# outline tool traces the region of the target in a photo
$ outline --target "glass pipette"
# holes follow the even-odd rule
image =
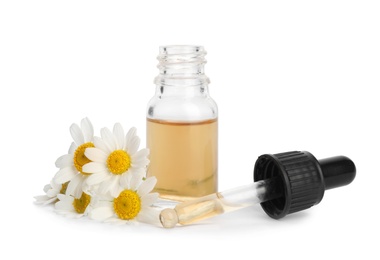
[[[169,228],[173,227],[178,223],[182,225],[185,225],[228,212],[234,211],[243,208],[262,202],[280,197],[281,193],[279,189],[276,189],[276,178],[258,181],[247,185],[221,192],[214,193],[197,199],[195,199],[178,204],[174,209],[168,208],[163,210],[160,215],[160,221],[165,228]]]
[[[260,203],[265,212],[271,217],[277,219],[284,217],[288,214],[300,211],[308,208],[319,203],[323,197],[325,189],[330,189],[346,185],[352,182],[356,174],[356,169],[354,164],[349,158],[342,156],[331,157],[317,161],[311,153],[296,151],[272,155],[268,154],[260,156],[256,162],[254,170],[254,183],[229,190],[209,195],[177,204],[174,209],[168,208],[161,211],[160,218],[163,227],[168,228],[172,228],[178,224],[185,225],[189,224],[224,213],[233,211]]]

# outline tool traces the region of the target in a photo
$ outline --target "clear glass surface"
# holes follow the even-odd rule
[[[150,150],[150,164],[148,170],[148,176],[156,176],[158,181],[155,190],[164,198],[182,201],[190,198],[203,196],[217,191],[217,155],[218,133],[217,122],[218,110],[215,101],[210,97],[208,89],[209,78],[204,74],[205,57],[206,52],[202,46],[179,46],[161,46],[158,58],[159,75],[155,78],[156,90],[147,107],[147,146]]]

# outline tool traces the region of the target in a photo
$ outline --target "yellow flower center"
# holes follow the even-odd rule
[[[86,163],[92,162],[84,155],[86,148],[93,147],[95,147],[93,143],[92,142],[88,142],[81,145],[75,150],[74,155],[73,162],[74,160],[74,165],[79,172],[84,175],[89,175],[89,174],[82,171],[82,169],[83,165],[88,164]]]
[[[131,164],[131,159],[128,153],[123,150],[115,150],[108,156],[107,161],[107,165],[110,172],[116,175],[119,175],[125,172],[130,168]]]
[[[60,191],[60,194],[65,194],[67,189],[67,187],[69,183],[70,182],[65,182],[67,183],[63,183]]]
[[[82,193],[82,196],[78,199],[74,199],[73,204],[73,206],[76,212],[80,214],[83,214],[85,211],[91,200],[91,196],[85,193]]]
[[[131,190],[123,190],[118,197],[114,199],[114,203],[113,204],[115,213],[116,213],[119,218],[125,220],[129,220],[133,219],[137,216],[141,209],[141,202],[140,198],[137,193]]]

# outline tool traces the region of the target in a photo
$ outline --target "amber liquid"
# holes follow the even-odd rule
[[[147,146],[150,150],[150,161],[147,176],[156,176],[157,180],[155,191],[159,193],[161,198],[176,200],[181,201],[210,194],[217,191],[217,146],[218,134],[217,119],[190,123],[185,123],[164,121],[147,119]]]

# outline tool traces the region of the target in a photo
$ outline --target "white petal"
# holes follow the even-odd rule
[[[88,215],[93,209],[91,202],[90,200],[90,203],[86,208],[83,214],[83,215],[88,216]],[[91,199],[92,201],[92,198]]]
[[[45,195],[37,195],[39,196],[35,196],[33,197],[37,200],[35,201],[45,201],[51,198]]]
[[[144,148],[132,155],[132,160],[136,160],[147,159],[150,152],[151,151],[147,148]]]
[[[110,183],[109,189],[111,196],[115,197],[115,198],[119,196],[119,195],[122,190],[122,189],[120,185],[120,175],[116,175],[118,176],[113,176]]]
[[[113,203],[114,197],[113,197],[109,194],[99,194],[95,197],[97,198],[97,202],[96,206],[103,206],[105,202],[108,206],[108,203]]]
[[[54,178],[54,182],[61,184],[71,180],[77,173],[76,168],[75,170],[74,166],[70,166],[72,167],[68,167],[60,169],[56,174]]]
[[[120,185],[122,189],[130,189],[130,182],[132,175],[133,174],[127,173],[126,173],[122,175],[120,179]]]
[[[60,201],[64,201],[68,199],[71,200],[71,198],[73,202],[74,198],[70,196],[68,196],[64,194],[58,194],[57,197]]]
[[[64,197],[60,196],[61,200],[56,203],[55,206],[56,210],[60,210],[71,211],[73,209],[73,205],[74,198],[70,196],[66,196]]]
[[[152,205],[157,201],[159,194],[157,193],[151,193],[147,194],[141,197],[142,205],[142,207],[147,207]]]
[[[75,151],[78,147],[75,143],[76,142],[72,142],[69,148],[69,149],[68,153],[72,155],[74,155]]]
[[[110,151],[112,151],[116,150],[116,141],[114,136],[111,131],[107,128],[102,128],[101,131],[101,136],[105,144],[106,144]]]
[[[115,198],[119,195],[122,190],[119,183],[120,181],[120,176],[113,176],[108,179],[110,180],[105,181],[100,184],[98,192],[101,194],[106,194],[109,192],[112,197]]]
[[[57,201],[59,202],[55,203],[55,209],[61,211],[70,211],[72,210],[73,206],[72,204],[67,203],[67,201]]]
[[[82,194],[82,186],[84,179],[81,175],[82,174],[77,174],[70,182],[67,187],[66,194],[74,196],[76,198],[80,198]]]
[[[108,218],[112,217],[114,214],[113,208],[111,203],[110,206],[106,207],[101,207],[95,208],[89,213],[89,217],[92,219],[96,220],[103,221]]]
[[[146,159],[142,159],[137,161],[132,161],[131,166],[134,168],[145,168],[150,162],[150,160]]]
[[[86,148],[85,152],[85,156],[89,159],[94,162],[102,162],[102,163],[106,162],[108,157],[106,153],[102,150],[98,148]]]
[[[35,202],[33,202],[39,205],[46,205],[53,201],[57,200],[57,197],[53,198],[51,198],[45,195],[42,195],[38,196],[34,196]]]
[[[92,196],[91,199],[90,204],[92,208],[92,209],[100,207],[102,207],[106,206],[114,200],[114,198],[110,197],[112,198],[108,201],[104,201],[100,200],[100,197],[104,197],[103,195],[101,196],[95,195],[97,196]]]
[[[61,156],[56,160],[55,164],[57,168],[63,168],[73,165],[73,155],[71,154],[66,154]]]
[[[143,208],[140,212],[137,217],[138,222],[142,222],[155,225],[159,225],[160,221],[159,222],[159,217],[160,211],[156,210],[152,208]]]
[[[61,190],[62,186],[62,184],[59,184],[53,181],[55,180],[53,178],[50,183],[51,188],[55,190]]]
[[[98,189],[98,193],[102,195],[106,195],[108,192],[110,188],[110,186],[112,182],[112,177],[109,177],[109,178],[101,182]]]
[[[48,199],[50,200],[46,200],[45,203],[44,201],[42,205],[44,206],[49,204],[52,203],[56,202],[57,200],[57,198],[55,197],[53,198]]]
[[[148,158],[149,153],[149,149],[141,149],[141,150],[137,152],[133,155],[132,156],[132,167],[137,168],[145,168],[150,162],[150,160]]]
[[[141,178],[144,180],[145,180],[147,176],[146,175],[146,170],[141,168],[133,168],[132,166],[129,171],[134,173],[132,174],[138,174],[143,177]],[[139,189],[137,188],[139,187],[135,187],[135,190]],[[141,183],[140,184],[141,186]]]
[[[56,197],[58,193],[60,193],[61,188],[59,189],[49,189],[46,193],[47,196],[51,198],[54,197]],[[60,185],[61,187],[63,186],[61,185]]]
[[[79,177],[80,177],[78,173],[77,175],[72,178],[72,179],[68,184],[65,194],[68,195],[72,196],[74,195],[74,191],[76,190],[79,183]]]
[[[138,187],[137,193],[142,197],[147,194],[153,189],[157,182],[157,179],[154,177],[150,177],[143,181],[142,183],[139,188]]]
[[[133,156],[137,151],[139,147],[140,143],[140,138],[138,136],[134,136],[136,137],[133,137],[127,146],[127,152],[131,155]]]
[[[88,176],[86,180],[86,184],[91,186],[94,185],[101,183],[104,181],[108,180],[111,177],[105,172],[98,172],[100,173],[95,173]]]
[[[124,131],[120,123],[116,123],[114,126],[113,131],[114,137],[115,135],[116,143],[116,149],[122,149],[124,148],[124,144],[125,140]]]
[[[127,148],[129,145],[132,139],[132,138],[136,136],[137,129],[134,127],[132,127],[128,132],[125,138],[125,145],[124,150],[127,150]]]
[[[71,125],[70,130],[71,135],[74,141],[78,146],[84,143],[84,137],[82,132],[78,125],[74,123],[74,124]]]
[[[104,163],[94,162],[90,162],[82,166],[82,171],[86,173],[91,173],[91,174],[103,172],[108,170],[106,165]]]
[[[96,148],[100,149],[106,153],[108,154],[112,152],[111,151],[109,148],[102,139],[98,137],[94,137],[94,144]]]
[[[43,189],[43,190],[46,194],[48,191],[48,190],[52,189],[52,188],[51,184],[46,184]]]
[[[84,138],[84,142],[92,142],[93,140],[94,130],[92,125],[89,119],[87,117],[81,120],[81,126]]]
[[[144,176],[142,172],[133,172],[135,173],[131,173],[132,177],[130,181],[130,189],[134,191],[136,191],[140,185],[143,181],[143,178]]]
[[[85,181],[83,181],[82,186],[82,191],[87,194],[91,196],[95,196],[97,193],[97,189],[98,189],[97,185],[93,185],[93,186],[88,185],[86,181],[87,180],[87,176]]]

